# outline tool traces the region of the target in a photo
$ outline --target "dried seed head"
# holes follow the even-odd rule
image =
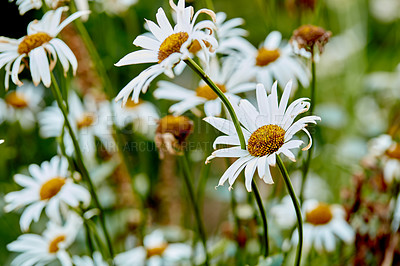
[[[187,138],[193,131],[193,122],[188,118],[184,116],[176,116],[168,115],[159,120],[158,125],[156,132],[155,141],[156,145],[160,151],[160,157],[163,158],[164,156],[164,152],[167,152],[171,154],[180,154],[184,148],[185,142]]]
[[[319,49],[320,53],[322,53],[325,45],[329,40],[332,34],[330,31],[327,31],[321,27],[316,26],[308,24],[309,25],[303,25],[296,29],[293,33],[291,40],[292,44],[294,41],[300,50],[303,48],[307,51],[313,53],[313,49],[316,44]]]

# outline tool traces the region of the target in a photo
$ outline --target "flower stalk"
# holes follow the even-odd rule
[[[311,147],[308,151],[306,160],[303,164],[302,171],[302,178],[300,191],[299,198],[300,202],[303,202],[304,196],[305,185],[308,174],[312,156],[312,152],[313,150]],[[314,54],[312,52],[311,68],[312,76],[311,87],[310,106],[311,104],[309,111],[311,115],[313,112],[314,107],[315,103],[316,85],[316,66],[314,58]],[[312,132],[309,133],[312,135]]]
[[[293,188],[287,171],[285,166],[282,160],[278,154],[277,157],[277,163],[285,183],[289,194],[292,200],[295,210],[297,218],[298,226],[298,232],[299,240],[298,244],[297,249],[295,264],[297,266],[299,266],[301,262],[301,257],[303,242],[303,223],[301,211],[299,202],[297,199]]]
[[[91,179],[88,171],[85,165],[83,160],[83,156],[78,142],[72,127],[69,121],[65,104],[64,106],[62,95],[56,79],[53,73],[51,71],[51,77],[52,83],[51,90],[64,117],[65,124],[71,137],[74,146],[78,168],[81,174],[83,179],[88,185],[91,195],[96,206],[100,211],[99,215],[101,227],[102,227],[107,243],[109,251],[110,257],[113,258],[114,256],[111,240],[108,231],[106,227],[105,221],[104,212],[99,201],[94,185]]]
[[[191,172],[185,154],[182,154],[184,155],[179,156],[179,161],[185,182],[192,205],[194,212],[198,230],[203,246],[206,257],[205,265],[210,265],[209,261],[209,257],[207,249],[206,235],[203,222],[201,218],[200,210],[196,200],[194,189],[191,176]]]
[[[240,143],[241,149],[246,149],[246,144],[244,136],[241,127],[240,123],[234,110],[231,104],[227,98],[224,94],[219,88],[204,71],[194,60],[189,57],[183,61],[197,74],[203,79],[206,83],[217,95],[221,100],[227,109],[231,117],[237,133]],[[252,180],[252,184],[253,190],[263,223],[264,233],[264,238],[265,248],[264,255],[267,256],[268,254],[268,239],[267,224],[267,220],[264,209],[259,192],[257,188],[254,180]]]

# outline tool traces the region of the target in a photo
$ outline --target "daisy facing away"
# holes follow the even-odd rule
[[[23,84],[19,79],[18,75],[25,66],[30,70],[33,82],[36,86],[42,81],[47,88],[51,85],[51,79],[50,72],[55,66],[57,58],[58,58],[64,70],[65,76],[71,64],[74,75],[77,68],[77,60],[69,47],[61,40],[56,37],[64,27],[76,19],[90,12],[91,11],[80,11],[76,12],[61,22],[61,13],[69,9],[66,7],[61,7],[56,10],[47,11],[41,20],[34,20],[28,26],[27,31],[27,35],[18,39],[14,39],[5,37],[0,37],[0,68],[5,67],[6,76],[5,77],[5,86],[8,90],[10,75],[13,83],[19,86]]]
[[[199,14],[206,13],[215,21],[215,15],[213,11],[206,9],[201,9],[193,15],[193,7],[185,7],[185,0],[179,0],[178,5],[174,4],[173,0],[170,0],[170,5],[176,14],[176,25],[172,27],[162,8],[159,8],[156,16],[158,25],[150,20],[146,20],[147,25],[150,30],[150,34],[146,33],[137,37],[132,44],[144,48],[141,50],[132,52],[124,57],[114,65],[120,66],[143,63],[156,63],[143,71],[123,88],[116,97],[116,101],[123,100],[123,106],[127,102],[129,95],[133,92],[132,99],[138,103],[140,91],[146,92],[149,85],[156,77],[163,73],[172,78],[174,77],[173,68],[179,62],[192,56],[190,50],[190,46],[196,41],[200,44],[201,48],[208,53],[212,53],[213,49],[217,48],[217,41],[211,34],[216,25],[212,21],[207,20],[194,24]]]
[[[32,221],[38,221],[44,208],[47,216],[56,222],[61,222],[61,208],[67,205],[73,207],[78,207],[81,201],[85,207],[89,205],[91,198],[89,192],[83,187],[74,183],[73,179],[69,177],[68,168],[68,163],[67,158],[56,156],[49,161],[42,162],[41,166],[35,164],[29,165],[29,170],[30,176],[19,174],[15,175],[14,179],[16,183],[24,187],[22,190],[8,193],[5,197],[6,205],[4,209],[7,212],[27,206],[20,217],[20,226],[23,231],[27,231]]]
[[[161,81],[157,83],[158,87],[154,92],[154,96],[159,99],[166,99],[180,101],[177,103],[172,105],[168,110],[175,115],[180,115],[187,111],[199,105],[204,105],[204,111],[207,116],[221,116],[222,105],[221,101],[215,93],[204,81],[200,81],[198,87],[194,90],[188,89],[167,81]],[[225,95],[233,102],[237,102],[241,99],[236,94],[255,90],[256,83],[250,82],[251,76],[248,72],[243,73],[242,69],[238,67],[236,56],[230,56],[220,65],[216,57],[211,58],[207,73]]]
[[[317,116],[306,116],[294,122],[296,116],[307,111],[310,106],[307,98],[301,98],[296,100],[287,106],[293,83],[289,81],[284,90],[280,103],[278,105],[277,86],[277,81],[272,87],[271,94],[267,96],[267,92],[262,84],[257,84],[256,92],[258,109],[246,100],[241,100],[238,106],[233,104],[235,111],[242,126],[242,131],[246,141],[246,150],[241,149],[239,139],[234,126],[233,122],[225,119],[213,117],[206,117],[204,120],[226,135],[218,137],[214,142],[214,149],[217,144],[233,145],[233,147],[220,149],[215,151],[207,158],[206,164],[212,159],[218,157],[229,157],[238,158],[225,172],[219,181],[218,186],[221,186],[228,180],[231,189],[234,182],[242,170],[245,169],[245,184],[247,191],[251,192],[251,184],[254,173],[258,169],[258,175],[265,183],[272,184],[273,182],[269,166],[275,166],[276,162],[276,155],[282,153],[291,160],[295,162],[295,157],[290,149],[299,148],[304,142],[300,140],[293,140],[293,135],[302,130],[309,136],[309,144],[302,150],[306,150],[311,147],[312,143],[311,135],[306,128],[309,123],[315,123],[321,119]]]

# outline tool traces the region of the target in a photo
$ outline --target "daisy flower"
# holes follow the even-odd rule
[[[106,262],[104,260],[100,252],[96,251],[93,254],[93,260],[91,257],[87,256],[80,257],[78,256],[74,256],[73,258],[73,262],[75,266],[108,266],[110,265]]]
[[[151,102],[139,100],[138,104],[129,99],[124,107],[114,101],[112,105],[115,117],[115,123],[118,128],[122,129],[132,123],[135,131],[140,133],[145,136],[149,136],[149,140],[150,139],[154,138],[154,134],[157,123],[159,119],[159,115],[157,110],[155,106]]]
[[[355,238],[355,233],[352,227],[347,222],[345,219],[345,212],[342,206],[334,204],[332,205],[310,199],[303,202],[303,210],[305,221],[303,224],[304,244],[305,249],[308,250],[313,246],[319,253],[325,251],[330,252],[334,251],[336,247],[337,238],[348,244],[352,244]],[[298,238],[297,227],[292,236],[292,243],[297,246]],[[292,213],[294,216],[294,210],[293,207],[287,210],[293,210]]]
[[[135,5],[138,1],[139,0],[100,0],[101,4],[102,2],[103,9],[105,12],[111,15],[123,15],[123,13],[127,12],[131,6]]]
[[[64,70],[64,74],[66,74],[71,64],[74,75],[77,68],[77,61],[74,55],[68,46],[62,41],[56,37],[64,27],[76,19],[84,15],[89,13],[89,11],[80,11],[73,14],[61,22],[61,18],[62,12],[69,9],[66,7],[61,7],[56,10],[47,11],[41,20],[34,20],[28,26],[27,31],[27,35],[19,39],[13,39],[4,37],[0,37],[0,68],[5,67],[6,76],[5,77],[5,86],[8,90],[10,75],[12,80],[16,85],[21,86],[23,83],[19,80],[18,75],[26,65],[30,70],[33,82],[36,86],[42,81],[45,86],[49,87],[51,83],[50,71],[52,71],[56,63],[57,57],[60,61]],[[29,58],[29,65],[26,59]]]
[[[17,87],[15,91],[11,91],[7,93],[4,99],[0,99],[0,114],[4,114],[4,118],[8,121],[12,123],[18,121],[23,129],[29,130],[35,125],[36,119],[36,114],[40,109],[40,104],[42,101],[44,91],[42,86],[34,86],[30,81],[24,81],[24,85]]]
[[[170,244],[166,241],[163,231],[159,229],[154,231],[150,234],[145,236],[144,241],[144,246],[140,246],[119,254],[115,258],[115,264],[118,266],[124,266],[135,265],[139,266],[152,265],[181,265],[180,263],[186,262],[187,264],[190,260],[192,253],[192,249],[191,245],[186,244],[182,243],[174,243]]]
[[[0,139],[0,144],[4,143],[4,139]]]
[[[154,92],[154,96],[159,99],[165,99],[178,101],[180,102],[173,105],[168,110],[175,115],[180,115],[198,105],[204,105],[204,111],[207,116],[221,116],[222,102],[215,93],[204,81],[200,81],[198,87],[194,90],[190,90],[170,82],[165,81],[161,81],[157,83],[158,87]],[[234,95],[253,90],[255,91],[256,83],[250,82],[251,76],[249,73],[243,73],[242,69],[238,68],[236,63],[237,59],[233,56],[227,58],[220,67],[217,57],[213,57],[210,61],[210,66],[207,72],[210,77],[220,89],[231,101],[238,102],[241,97]]]
[[[108,151],[112,151],[115,147],[115,143],[113,139],[111,130],[112,128],[111,109],[109,101],[101,101],[99,104],[91,95],[86,95],[82,103],[78,95],[72,90],[68,98],[69,108],[69,116],[68,118],[77,136],[82,152],[86,154],[89,159],[94,156],[96,149],[96,143],[95,138],[97,137]],[[47,108],[38,115],[41,135],[46,138],[53,137],[58,137],[62,135],[62,131],[64,127],[64,118],[59,108],[55,104]],[[74,151],[72,140],[68,132],[65,129],[64,138],[64,143],[66,147],[66,151],[68,155],[72,155]]]
[[[20,14],[20,15],[24,15],[27,11],[29,11],[33,9],[38,9],[42,8],[43,0],[16,0]],[[44,0],[45,4],[51,9],[55,9],[61,5],[61,4],[66,1],[60,0]],[[89,10],[88,0],[74,0],[78,10]],[[84,15],[82,15],[82,19],[86,20],[88,17],[88,13]],[[11,3],[14,0],[10,0]]]
[[[328,42],[332,34],[330,31],[327,31],[321,27],[316,26],[312,25],[302,25],[294,31],[290,41],[293,47],[295,53],[306,58],[312,58],[314,54],[318,55],[323,53],[325,44]],[[315,54],[314,46],[318,46],[318,50],[316,54]]]
[[[116,101],[122,100],[124,105],[133,90],[132,99],[137,103],[139,99],[139,95],[141,91],[146,92],[148,87],[153,80],[162,73],[172,78],[174,77],[173,69],[176,64],[185,59],[191,56],[190,50],[190,46],[196,39],[202,48],[210,53],[210,49],[217,47],[217,41],[211,34],[211,29],[215,28],[213,21],[202,21],[196,24],[194,24],[199,14],[205,13],[215,19],[215,14],[211,10],[205,9],[201,9],[193,16],[193,7],[185,7],[185,0],[179,0],[178,5],[174,4],[173,0],[170,0],[170,5],[176,13],[176,25],[172,27],[165,14],[163,9],[159,8],[156,16],[158,24],[148,20],[146,22],[150,32],[139,36],[134,40],[133,44],[145,49],[130,53],[124,57],[114,65],[119,66],[143,63],[156,63],[142,72],[125,86],[116,97]],[[206,47],[207,42],[211,47]],[[204,32],[209,29],[209,33]]]
[[[70,212],[67,217],[65,224],[63,226],[53,221],[49,221],[45,230],[42,235],[32,234],[24,234],[19,236],[17,240],[7,245],[7,250],[14,252],[21,252],[12,262],[11,265],[23,265],[27,266],[34,265],[46,265],[57,259],[63,266],[72,266],[72,262],[70,256],[66,250],[74,241],[78,232],[80,229],[83,222],[81,218],[77,214]]]
[[[278,80],[279,84],[285,84],[291,79],[299,81],[303,87],[309,87],[309,73],[305,65],[297,59],[290,44],[282,44],[282,37],[281,33],[277,31],[272,31],[266,38],[264,42],[260,46],[258,50],[251,44],[243,38],[240,39],[236,38],[225,44],[226,48],[235,48],[239,50],[241,54],[245,55],[243,62],[244,66],[254,73],[256,80],[268,88],[270,88],[274,80]],[[297,86],[297,82],[293,85]]]
[[[29,170],[30,176],[19,174],[14,176],[15,182],[24,188],[22,190],[8,193],[5,197],[6,204],[5,211],[7,212],[27,206],[20,217],[20,226],[23,231],[27,231],[32,221],[37,222],[44,208],[47,216],[57,222],[61,222],[61,217],[60,213],[61,209],[66,207],[66,205],[73,207],[78,207],[81,201],[86,207],[90,202],[91,198],[89,192],[82,186],[75,184],[68,171],[68,163],[67,158],[56,156],[49,161],[42,162],[41,166],[35,164],[29,165]]]
[[[247,100],[241,100],[238,106],[233,104],[236,113],[241,124],[246,143],[246,149],[241,149],[238,137],[233,122],[225,119],[212,117],[206,117],[204,120],[226,135],[218,137],[214,142],[214,149],[217,144],[233,145],[233,147],[216,150],[207,158],[206,164],[212,159],[218,157],[229,157],[238,158],[224,173],[219,182],[218,186],[222,186],[229,178],[230,189],[239,174],[245,167],[245,186],[247,191],[251,191],[251,183],[254,174],[257,168],[259,177],[262,178],[265,183],[272,184],[273,182],[269,166],[275,166],[276,162],[276,155],[282,153],[291,160],[295,162],[295,157],[291,150],[303,144],[302,140],[291,140],[298,131],[302,130],[309,136],[309,144],[302,150],[306,150],[311,147],[312,143],[311,135],[306,128],[309,123],[315,123],[321,119],[317,116],[306,116],[294,122],[296,116],[307,111],[310,106],[306,98],[297,99],[288,106],[288,102],[292,87],[292,83],[290,80],[285,88],[280,102],[278,106],[277,85],[276,81],[272,87],[271,95],[267,96],[267,92],[262,84],[257,84],[256,93],[257,98],[258,110]]]
[[[400,180],[400,143],[394,141],[390,135],[383,134],[383,135],[373,139],[369,142],[369,150],[368,159],[376,161],[378,159],[379,159],[383,169],[383,173],[384,179],[387,184],[391,184],[395,180]]]

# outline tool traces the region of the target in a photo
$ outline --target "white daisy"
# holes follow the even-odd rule
[[[25,66],[25,64],[28,68],[28,61],[24,59],[29,57],[29,69],[31,73],[33,82],[37,86],[42,81],[45,86],[49,87],[51,83],[50,73],[56,64],[57,56],[60,61],[66,74],[71,64],[74,75],[77,68],[77,61],[74,55],[68,46],[62,41],[56,37],[64,27],[74,20],[84,15],[89,13],[89,11],[80,11],[73,14],[61,22],[61,18],[62,12],[69,9],[66,7],[61,7],[54,11],[53,10],[46,12],[41,20],[34,20],[28,26],[27,31],[27,35],[19,39],[13,39],[4,37],[0,37],[0,68],[5,67],[6,74],[5,81],[5,86],[8,90],[10,75],[12,80],[16,85],[21,86],[23,83],[19,80],[18,75]]]
[[[63,226],[52,221],[49,221],[45,230],[42,235],[32,234],[24,234],[19,236],[17,240],[7,245],[7,250],[14,252],[21,252],[12,262],[11,265],[19,266],[22,265],[26,266],[41,265],[46,265],[57,259],[63,266],[72,266],[72,262],[70,256],[66,250],[74,241],[78,232],[80,229],[83,222],[81,218],[74,213],[70,212]]]
[[[237,27],[244,24],[244,20],[241,18],[234,18],[226,21],[227,15],[223,12],[218,12],[216,15],[216,23],[217,29],[215,32],[218,42],[218,48],[216,49],[216,53],[229,55],[235,52],[241,52],[241,46],[236,46],[237,43],[240,43],[240,40],[246,41],[242,38],[248,35],[247,31],[243,29]]]
[[[137,0],[97,0],[99,3],[100,1],[103,7],[103,10],[107,13],[111,15],[121,15],[129,10],[130,7],[134,5],[139,1]]]
[[[198,105],[204,105],[204,111],[207,116],[221,116],[221,101],[211,88],[203,81],[200,81],[199,86],[194,90],[190,90],[170,82],[165,81],[161,81],[157,83],[158,87],[154,92],[154,97],[161,99],[175,100],[180,102],[173,105],[169,108],[169,112],[171,112],[175,115],[180,115]],[[232,56],[227,58],[221,66],[216,57],[211,58],[209,70],[207,71],[209,76],[231,101],[238,102],[241,97],[234,95],[253,90],[255,91],[256,83],[250,82],[251,76],[248,72],[243,73],[242,69],[238,68],[237,62],[237,58]]]
[[[133,129],[138,132],[145,136],[148,136],[149,139],[153,139],[155,130],[157,126],[157,122],[159,119],[159,115],[157,110],[155,106],[151,102],[139,100],[139,103],[135,103],[131,100],[128,100],[125,106],[121,106],[121,105],[115,102],[112,103],[112,107],[114,111],[115,118],[115,122],[116,126],[122,129],[128,125],[133,123]]]
[[[348,244],[352,244],[355,238],[355,233],[352,227],[349,225],[345,219],[345,212],[342,206],[335,204],[331,205],[313,200],[306,200],[303,204],[303,216],[305,221],[303,224],[303,231],[304,237],[303,242],[305,250],[309,250],[312,246],[319,252],[325,251],[330,252],[334,251],[336,247],[337,238]],[[297,246],[298,240],[297,227],[292,236],[292,243]],[[292,207],[293,211],[292,213],[294,216],[294,210]]]
[[[181,265],[180,263],[184,262],[189,263],[192,255],[192,249],[191,245],[182,243],[174,243],[170,244],[166,241],[163,231],[159,229],[154,231],[150,235],[145,236],[144,241],[144,246],[137,247],[130,250],[117,255],[114,261],[117,266],[126,266],[135,265],[139,266],[150,265]]]
[[[290,44],[282,44],[282,37],[281,33],[277,31],[272,31],[266,38],[264,42],[260,46],[258,50],[256,48],[243,38],[240,39],[236,38],[225,44],[226,49],[233,48],[239,49],[240,53],[245,55],[243,64],[246,69],[249,67],[251,68],[245,71],[253,71],[257,81],[261,83],[269,89],[275,79],[281,84],[286,84],[291,79],[299,81],[303,87],[309,87],[309,73],[305,65],[297,59]],[[297,82],[293,85],[297,86]]]
[[[93,260],[91,257],[87,256],[80,257],[78,256],[74,256],[73,258],[73,262],[75,266],[108,266],[110,265],[106,262],[104,260],[100,252],[96,251],[93,254]]]
[[[0,144],[4,143],[4,139],[0,139]]]
[[[7,93],[4,99],[0,99],[0,112],[4,117],[4,119],[12,123],[18,121],[23,129],[29,130],[35,125],[36,119],[36,114],[40,109],[40,104],[42,101],[44,91],[42,86],[35,87],[32,83],[28,81],[24,81],[24,85],[15,89],[15,91],[11,91]]]
[[[387,184],[391,184],[395,180],[400,180],[400,143],[394,141],[390,135],[383,134],[376,138],[372,139],[369,143],[369,154],[367,155],[368,159],[376,161],[376,160],[380,161],[383,169],[383,173],[384,179]]]
[[[262,84],[257,84],[256,93],[257,98],[258,110],[247,100],[241,100],[239,106],[233,104],[235,111],[242,126],[242,130],[246,143],[246,150],[241,149],[238,137],[233,122],[222,118],[208,117],[204,120],[226,135],[218,137],[214,142],[214,149],[217,144],[235,145],[233,147],[216,150],[207,159],[206,163],[212,159],[218,157],[230,157],[239,158],[224,173],[219,182],[218,186],[222,185],[229,179],[230,189],[239,174],[245,167],[245,186],[248,191],[251,191],[251,182],[256,169],[258,169],[259,176],[265,182],[271,184],[273,183],[269,165],[275,166],[276,162],[276,155],[282,153],[287,156],[290,160],[295,161],[295,157],[291,150],[303,144],[302,140],[291,140],[298,131],[302,130],[308,135],[310,142],[303,150],[309,149],[312,144],[311,136],[306,128],[309,123],[315,123],[321,119],[317,116],[306,116],[294,122],[296,116],[307,111],[310,106],[306,98],[301,98],[296,100],[287,107],[288,102],[292,87],[292,83],[290,80],[285,88],[280,102],[278,106],[277,86],[277,82],[273,83],[271,95],[267,96],[267,92]]]
[[[89,192],[82,186],[75,184],[68,171],[68,163],[67,158],[55,156],[49,161],[42,162],[41,166],[35,164],[29,165],[29,172],[31,176],[19,174],[14,176],[14,181],[25,189],[8,193],[5,197],[6,204],[5,209],[7,212],[27,206],[20,217],[20,226],[23,231],[27,231],[32,221],[37,222],[44,208],[47,216],[57,222],[61,222],[61,217],[60,213],[62,208],[66,207],[66,205],[73,207],[78,207],[81,201],[86,207],[90,202],[91,198]]]
[[[69,116],[68,118],[78,139],[82,151],[86,156],[84,157],[91,158],[94,156],[96,149],[96,144],[95,137],[97,137],[108,151],[113,151],[115,148],[115,143],[112,136],[112,120],[110,103],[107,101],[103,101],[99,103],[90,95],[86,95],[83,102],[74,91],[71,91],[68,98],[69,110]],[[61,136],[64,125],[64,118],[59,108],[54,104],[47,108],[38,115],[40,127],[40,134],[45,138]],[[72,155],[74,151],[72,140],[68,132],[65,130],[64,140],[66,147],[66,151],[68,155]]]
[[[27,11],[34,9],[38,9],[42,8],[43,0],[16,0],[20,14],[20,15],[24,15]],[[46,6],[52,9],[55,9],[65,2],[64,0],[44,0]],[[86,10],[84,11],[89,10],[88,0],[74,0],[78,10],[81,11]],[[83,15],[82,14],[82,19],[86,20],[88,17],[87,13]],[[10,0],[11,3],[14,0]]]
[[[145,20],[151,32],[138,36],[132,43],[145,49],[129,53],[114,65],[119,66],[143,63],[156,63],[142,72],[125,86],[119,93],[116,98],[117,101],[123,98],[124,105],[133,90],[132,98],[137,103],[139,99],[139,95],[141,91],[145,92],[152,81],[163,72],[170,77],[174,77],[173,69],[175,65],[181,61],[191,56],[189,50],[192,43],[196,40],[200,43],[201,47],[211,53],[209,49],[217,47],[217,42],[214,37],[204,31],[206,29],[212,29],[216,27],[212,21],[202,21],[196,24],[194,24],[199,14],[204,13],[208,14],[214,19],[215,15],[211,10],[205,9],[201,9],[193,16],[193,7],[185,7],[185,0],[179,0],[178,5],[174,4],[173,0],[170,0],[170,5],[176,13],[176,18],[177,22],[173,29],[167,18],[163,9],[159,8],[156,16],[158,25],[151,21]],[[209,43],[210,48],[206,47],[206,43]]]

